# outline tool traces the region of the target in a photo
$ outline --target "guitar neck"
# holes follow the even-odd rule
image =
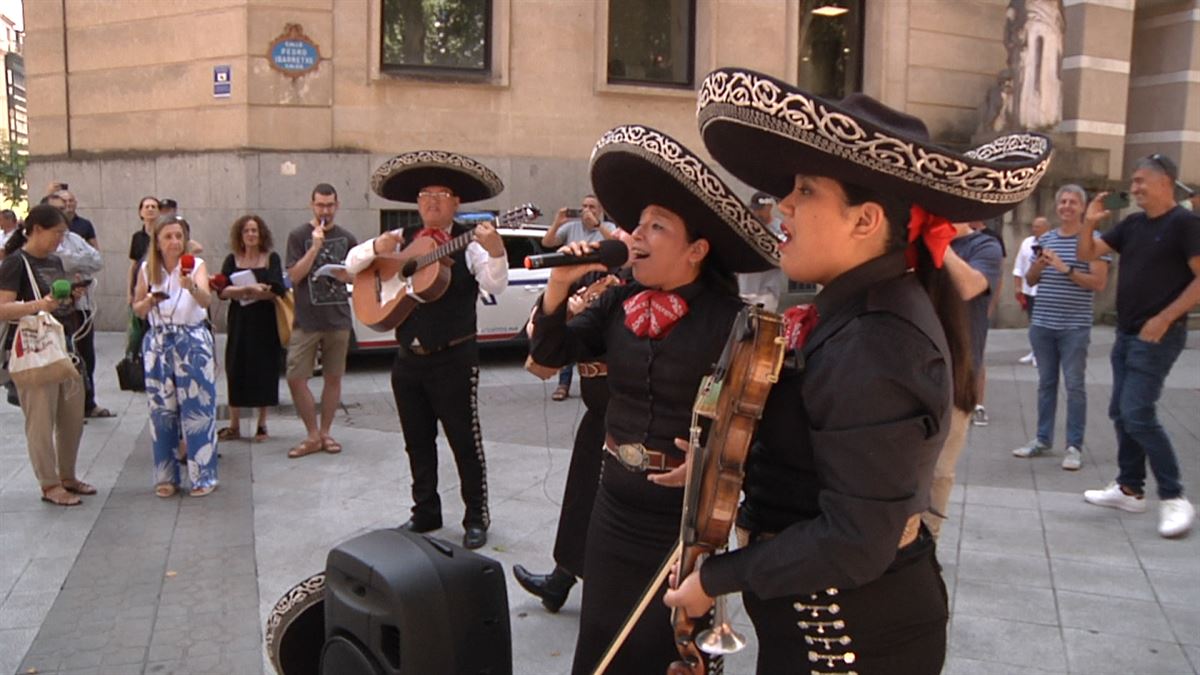
[[[451,255],[466,248],[473,239],[473,231],[467,231],[439,246],[431,252],[417,259],[417,269],[422,268],[439,260],[444,257]]]
[[[473,241],[474,233],[473,228],[439,246],[433,251],[417,259],[416,264],[417,270],[466,248]],[[499,215],[494,221],[497,227],[504,227],[521,222],[527,218],[534,218],[540,215],[540,210],[531,204],[525,204],[509,210]]]

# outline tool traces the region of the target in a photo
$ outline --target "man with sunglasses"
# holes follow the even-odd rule
[[[1187,313],[1200,302],[1200,218],[1175,204],[1178,171],[1173,161],[1156,153],[1136,162],[1129,192],[1142,211],[1130,215],[1096,240],[1091,236],[1097,224],[1111,214],[1102,204],[1106,193],[1097,194],[1086,210],[1084,231],[1079,239],[1078,260],[1091,261],[1111,252],[1120,253],[1117,298],[1117,332],[1112,351],[1113,391],[1109,412],[1117,433],[1119,473],[1115,481],[1103,489],[1085,491],[1084,496],[1089,503],[1137,513],[1146,511],[1144,492],[1147,461],[1156,480],[1160,506],[1159,534],[1165,538],[1181,536],[1192,527],[1196,508],[1183,496],[1179,465],[1171,441],[1157,419],[1156,408],[1165,380],[1185,344]]]

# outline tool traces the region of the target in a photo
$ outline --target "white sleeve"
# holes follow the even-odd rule
[[[1027,273],[1032,260],[1032,251],[1033,237],[1031,236],[1023,240],[1019,248],[1018,254],[1015,258],[1013,270],[1013,275],[1023,279]]]
[[[494,258],[476,241],[472,241],[468,246],[465,253],[468,269],[475,277],[482,291],[496,295],[500,294],[508,285],[508,264],[506,255]]]
[[[354,275],[362,271],[371,264],[376,256],[374,250],[374,237],[352,248],[348,253],[344,263],[347,269],[348,274]]]

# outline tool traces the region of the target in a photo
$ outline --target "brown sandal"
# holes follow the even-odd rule
[[[288,458],[300,458],[320,451],[323,449],[321,441],[307,438],[287,452]]]
[[[221,441],[231,441],[241,439],[240,430],[229,427],[221,428],[217,433],[217,439]]]
[[[562,401],[569,397],[569,386],[565,385],[559,385],[554,391],[551,397],[553,401]]]
[[[60,484],[44,490],[41,497],[42,501],[59,506],[76,506],[82,503],[80,499]]]
[[[87,496],[97,494],[97,489],[93,486],[76,478],[75,480],[65,481],[62,482],[62,487],[67,491],[74,494]]]
[[[174,496],[177,491],[177,486],[171,483],[160,483],[155,486],[154,491],[156,496],[160,498],[168,498]]]
[[[336,454],[342,451],[342,445],[329,435],[322,435],[321,449],[330,454]]]

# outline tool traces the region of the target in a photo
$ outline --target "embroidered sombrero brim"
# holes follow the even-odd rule
[[[710,252],[727,271],[734,272],[764,271],[778,265],[777,238],[768,228],[760,223],[726,184],[697,156],[666,134],[641,125],[625,125],[608,130],[599,140],[593,150],[590,170],[593,189],[608,215],[623,229],[631,232],[636,229],[643,210],[650,205],[657,205],[673,211],[710,243]]]
[[[503,191],[504,185],[495,173],[477,161],[461,154],[445,151],[423,150],[400,154],[387,161],[374,172],[371,181],[371,189],[381,197],[394,201],[416,203],[419,191],[430,186],[443,186],[452,190],[462,203],[479,201],[497,196]]]
[[[992,218],[1014,208],[1033,191],[1048,168],[1053,149],[1047,136],[1031,132],[1006,135],[962,153],[933,144],[923,123],[916,118],[893,110],[863,94],[852,95],[840,102],[830,102],[772,77],[744,69],[724,68],[707,75],[698,94],[698,121],[705,145],[716,162],[747,184],[782,198],[792,191],[795,174],[825,176],[905,198],[942,217],[959,222]]]

